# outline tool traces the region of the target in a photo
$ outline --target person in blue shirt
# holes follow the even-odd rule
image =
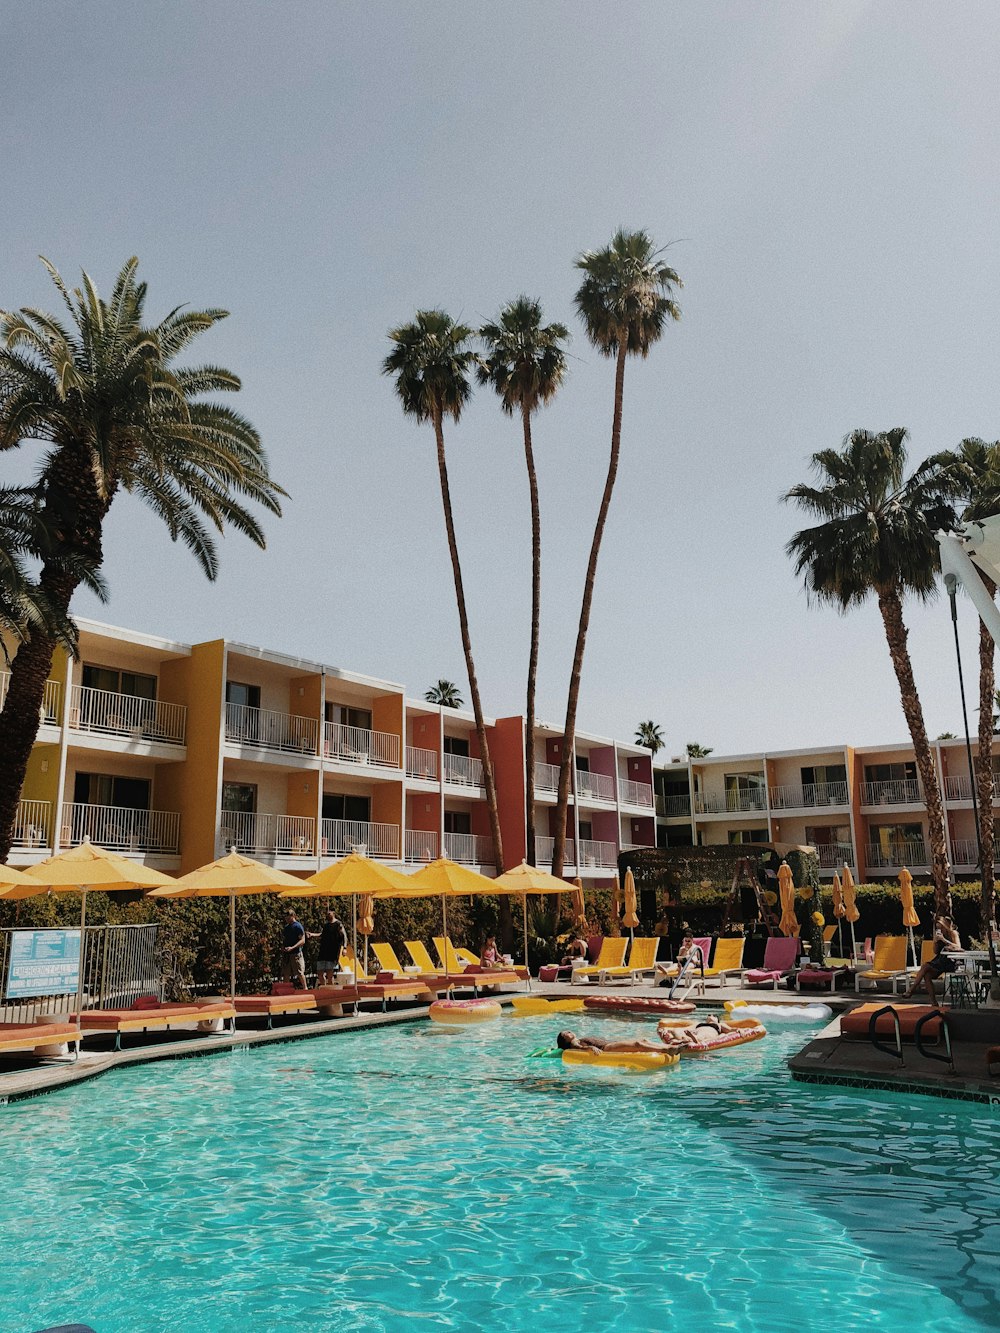
[[[290,907],[285,914],[285,923],[282,935],[282,946],[281,969],[282,979],[290,982],[304,990],[306,985],[303,948],[307,932]]]

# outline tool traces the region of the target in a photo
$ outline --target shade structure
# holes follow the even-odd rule
[[[793,873],[790,867],[786,861],[782,861],[778,871],[779,893],[782,909],[779,928],[784,936],[789,937],[799,936],[799,926],[794,909],[794,899],[795,893]]]
[[[236,932],[235,897],[279,892],[283,889],[301,888],[302,882],[291,875],[233,851],[179,878],[172,888],[153,891],[150,896],[176,898],[209,897],[228,897],[230,901],[230,995],[235,1000],[236,990]]]
[[[430,896],[435,894],[449,896],[466,896],[484,893],[491,894],[496,892],[495,881],[447,858],[439,858],[422,867],[416,874],[402,877],[408,882],[409,895],[418,896]]]
[[[844,897],[845,915],[851,930],[852,958],[856,950],[856,942],[854,928],[854,923],[858,920],[860,915],[856,903],[854,881],[849,865],[845,862],[843,868],[842,884]]]
[[[505,872],[494,880],[489,881],[493,892],[517,893],[560,894],[567,892],[567,883],[548,872],[523,862],[518,866]]]
[[[5,865],[0,865],[0,898],[8,898],[15,899],[33,896],[46,891],[45,887],[15,868]]]
[[[638,927],[639,923],[637,912],[637,901],[636,888],[632,871],[630,867],[626,872],[624,885],[625,907],[625,913],[623,924],[631,931]]]
[[[412,877],[354,852],[321,870],[304,881],[298,882],[296,890],[285,890],[286,897],[362,895],[385,896],[383,891],[387,889],[409,892]]]
[[[898,876],[901,892],[902,913],[903,925],[907,928],[914,966],[918,966],[913,928],[920,924],[918,915],[915,909],[912,882],[912,873],[904,866]]]
[[[833,912],[837,922],[838,944],[839,956],[843,958],[843,919],[846,912],[839,873],[835,871],[833,876],[832,885]]]

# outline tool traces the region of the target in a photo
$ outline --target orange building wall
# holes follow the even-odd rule
[[[190,657],[162,663],[160,671],[160,698],[187,705],[187,756],[184,762],[165,764],[157,775],[157,789],[164,809],[179,810],[181,817],[181,872],[185,873],[213,859],[216,854],[216,832],[221,789],[221,725],[225,678],[225,642],[218,640],[194,646]]]
[[[402,827],[402,812],[403,790],[401,782],[376,782],[373,787],[371,799],[371,816],[372,822],[393,824]]]
[[[403,695],[388,695],[375,698],[372,705],[372,725],[374,730],[390,733],[400,738],[400,762],[404,757],[404,710]]]
[[[440,826],[440,795],[435,793],[410,792],[408,797],[406,827],[415,830],[437,832]]]
[[[322,709],[322,677],[317,673],[310,674],[292,679],[289,683],[289,701],[288,710],[290,714],[320,720]]]

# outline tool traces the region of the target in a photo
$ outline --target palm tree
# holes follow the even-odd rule
[[[557,323],[543,325],[541,303],[522,296],[502,307],[497,322],[484,325],[479,333],[486,346],[486,355],[476,371],[479,384],[492,386],[500,398],[503,411],[512,416],[517,408],[521,417],[530,498],[532,541],[532,586],[531,629],[526,698],[525,785],[526,845],[528,863],[535,864],[534,785],[535,707],[540,617],[540,581],[541,559],[540,514],[531,425],[532,414],[552,399],[566,376],[566,356],[562,344],[570,337],[567,327]]]
[[[702,758],[708,757],[714,751],[714,747],[706,747],[698,743],[692,743],[686,743],[686,754],[689,759]]]
[[[854,431],[846,439],[843,448],[822,450],[811,457],[820,485],[794,485],[784,497],[823,521],[794,535],[786,547],[810,594],[845,611],[876,597],[900,691],[901,702],[913,745],[927,810],[937,911],[950,911],[949,860],[941,794],[907,646],[908,631],[903,620],[903,600],[908,593],[925,602],[935,594],[938,551],[934,531],[950,525],[954,517],[948,500],[955,480],[930,458],[907,477],[906,429],[896,428],[882,432]]]
[[[565,856],[566,828],[575,741],[575,728],[584,653],[589,623],[598,558],[619,462],[625,365],[628,354],[647,357],[653,344],[660,339],[668,320],[678,320],[681,312],[672,295],[682,284],[676,272],[661,261],[656,247],[645,231],[629,232],[619,229],[606,249],[582,254],[575,263],[585,276],[574,300],[590,341],[601,354],[615,359],[616,366],[609,466],[589,556],[568,694],[556,808],[552,874],[562,876]]]
[[[504,868],[496,789],[473,655],[460,562],[454,526],[443,431],[445,416],[457,422],[471,395],[470,374],[476,359],[468,344],[474,330],[453,320],[442,310],[417,311],[414,321],[390,330],[388,337],[395,346],[383,362],[383,373],[395,377],[395,387],[405,415],[412,415],[419,423],[430,421],[435,435],[440,486],[462,638],[479,746],[498,872]]]
[[[649,749],[653,758],[664,747],[665,741],[661,727],[651,720],[638,723],[635,735],[635,743]]]
[[[463,700],[458,687],[454,682],[444,679],[439,679],[436,684],[426,691],[424,697],[426,701],[441,706],[453,709],[460,709],[463,705]]]
[[[222,310],[184,311],[177,307],[156,325],[143,324],[146,285],[136,280],[137,260],[133,257],[122,268],[107,302],[84,272],[81,287],[70,292],[56,270],[43,259],[70,317],[67,323],[36,309],[0,313],[0,450],[35,440],[46,446],[39,481],[40,523],[53,538],[43,547],[38,587],[54,617],[65,622],[73,595],[87,572],[101,570],[103,524],[116,494],[123,489],[138,497],[190,548],[209,579],[217,573],[216,549],[208,527],[236,529],[263,548],[265,535],[244,501],[256,502],[279,514],[282,489],[271,480],[260,438],[250,423],[226,406],[201,400],[205,393],[237,391],[241,384],[233,372],[214,366],[179,368],[174,363],[195,337],[226,316]],[[40,709],[57,639],[51,630],[38,630],[21,644],[13,664],[7,700],[0,721],[0,863],[7,857],[21,787],[39,722]]]

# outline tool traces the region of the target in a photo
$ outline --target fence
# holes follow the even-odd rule
[[[100,925],[86,927],[82,963],[84,982],[84,1007],[125,1007],[144,995],[162,995],[159,955],[156,948],[157,924],[133,925]],[[76,994],[45,995],[6,1002],[6,994],[11,938],[14,928],[2,928],[0,933],[0,1013],[4,1022],[31,1022],[39,1012],[65,1013],[76,1007]]]

